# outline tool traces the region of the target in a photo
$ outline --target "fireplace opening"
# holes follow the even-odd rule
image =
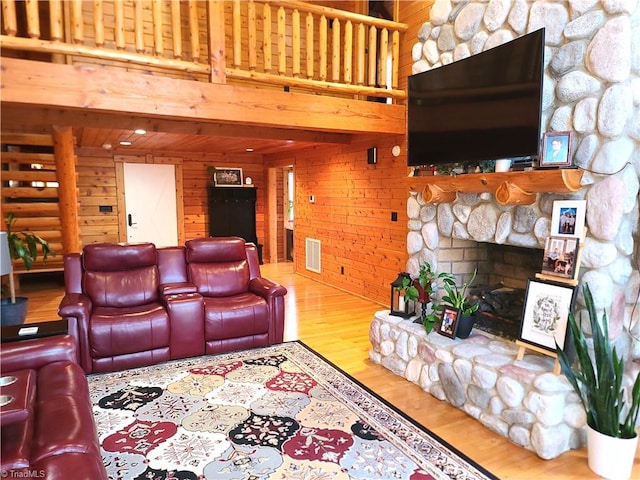
[[[478,262],[478,279],[482,279],[482,284],[476,281],[468,293],[481,305],[476,313],[474,327],[492,334],[515,341],[519,336],[526,290],[527,280],[535,277],[535,274],[541,271],[544,250],[488,243],[478,243],[478,247],[484,252],[480,257],[487,259]]]

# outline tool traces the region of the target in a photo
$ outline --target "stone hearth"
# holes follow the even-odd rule
[[[525,354],[522,360],[515,360],[519,348],[512,342],[506,341],[475,329],[467,339],[451,339],[434,332],[427,335],[422,325],[379,311],[372,321],[369,334],[372,347],[369,356],[371,360],[414,383],[430,394],[464,411],[490,429],[516,444],[534,452],[543,459],[552,459],[571,449],[579,448],[586,443],[586,434],[583,428],[586,423],[585,413],[565,376],[553,374],[554,359],[540,354]]]

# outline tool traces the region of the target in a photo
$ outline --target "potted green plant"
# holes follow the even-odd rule
[[[24,323],[27,314],[28,302],[28,297],[16,297],[13,285],[12,268],[11,264],[13,260],[21,260],[28,271],[38,259],[39,247],[42,251],[42,260],[45,264],[48,257],[56,255],[47,242],[39,236],[30,232],[14,231],[14,224],[16,217],[13,212],[8,212],[6,220],[7,229],[6,234],[6,252],[3,246],[2,272],[10,275],[9,289],[3,283],[2,288],[2,298],[1,303],[2,325],[15,325]]]
[[[587,284],[582,288],[592,334],[592,344],[591,348],[573,313],[569,313],[570,344],[575,352],[575,362],[571,362],[569,353],[556,344],[556,349],[562,372],[572,386],[579,398],[585,410],[587,418],[587,442],[589,467],[597,474],[606,478],[630,478],[638,439],[636,427],[640,410],[640,376],[637,376],[630,393],[631,405],[625,410],[625,390],[623,386],[624,366],[624,359],[618,356],[615,348],[610,345],[607,316],[603,313],[601,323],[598,320],[593,298]],[[606,448],[611,445],[611,452]]]
[[[426,313],[427,304],[431,301],[432,296],[434,292],[434,285],[438,280],[442,280],[445,285],[447,281],[453,281],[453,275],[445,272],[436,273],[433,269],[429,262],[425,261],[420,265],[418,275],[415,279],[410,280],[405,278],[402,286],[406,299],[411,300],[415,302],[419,301],[422,305],[422,312],[420,316],[420,320],[428,334],[432,331],[438,318],[433,315]]]
[[[478,309],[480,305],[476,302],[472,303],[467,294],[469,288],[477,276],[477,268],[473,273],[468,281],[463,283],[459,288],[456,284],[454,275],[450,275],[443,278],[443,286],[445,293],[441,299],[442,303],[433,307],[432,320],[434,323],[438,320],[440,315],[446,304],[460,311],[456,336],[460,338],[467,338],[472,330],[474,319],[473,315]]]

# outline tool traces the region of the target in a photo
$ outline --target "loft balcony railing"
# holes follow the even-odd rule
[[[398,89],[399,37],[408,25],[298,1],[222,0],[199,1],[123,0],[72,0],[26,1],[2,0],[2,32],[0,39],[3,55],[22,56],[54,62],[73,63],[93,62],[121,68],[136,66],[145,69],[213,83],[258,83],[271,86],[298,88],[315,93],[400,99],[406,96],[404,91]]]

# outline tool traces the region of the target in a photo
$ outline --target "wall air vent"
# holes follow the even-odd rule
[[[308,238],[306,238],[305,248],[306,252],[306,269],[317,273],[321,273],[321,244],[320,240]]]

